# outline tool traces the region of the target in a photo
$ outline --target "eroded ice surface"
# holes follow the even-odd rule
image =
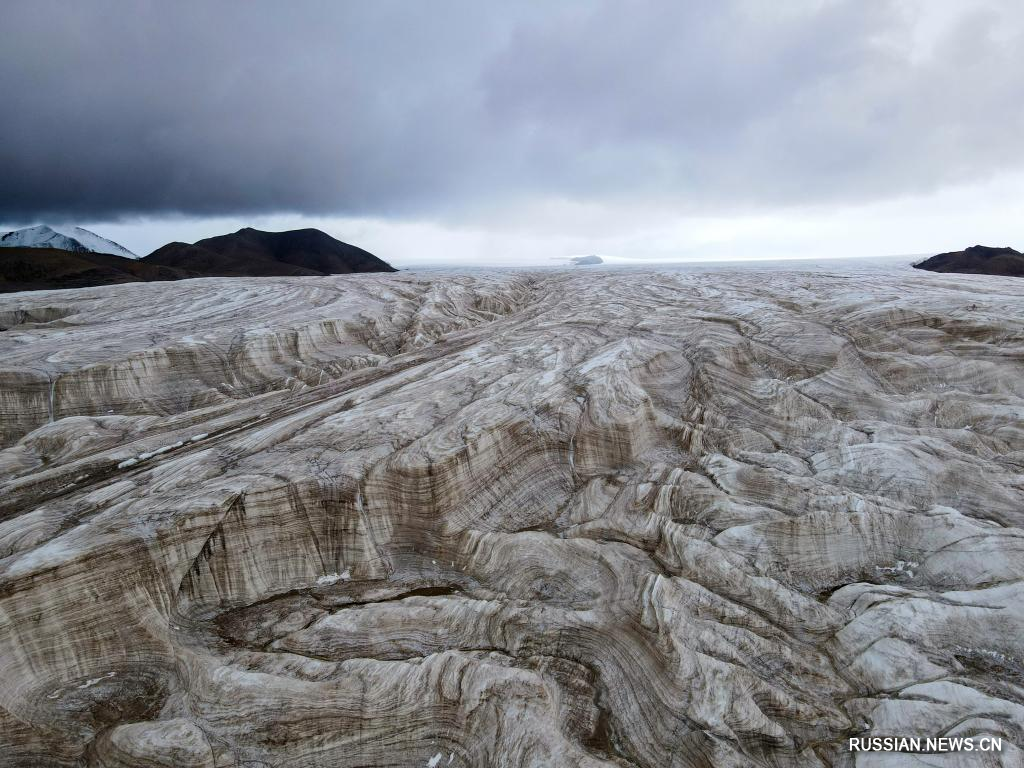
[[[904,759],[906,765],[1017,766],[1024,721],[1024,284],[1008,279],[925,274],[906,268],[802,268],[409,273],[312,279],[197,280],[0,296],[0,415],[5,450],[0,451],[0,750],[10,765],[597,766],[852,766],[842,746],[850,735],[999,735],[1006,739],[1003,753]],[[885,765],[877,755],[862,755],[857,765]]]

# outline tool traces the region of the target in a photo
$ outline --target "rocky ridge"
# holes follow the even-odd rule
[[[234,233],[203,239],[191,244],[176,242],[165,245],[142,259],[146,264],[193,271],[206,276],[289,276],[343,274],[367,272],[395,272],[394,268],[369,252],[338,240],[319,230],[311,229],[271,232],[244,228]]]
[[[960,251],[941,253],[915,264],[914,268],[944,273],[981,274],[987,275],[1024,276],[1024,255],[1010,247],[994,247],[975,245]]]

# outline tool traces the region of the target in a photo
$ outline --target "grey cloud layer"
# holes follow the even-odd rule
[[[651,2],[499,4],[440,2],[180,4],[7,2],[0,9],[0,104],[1,220],[57,216],[105,218],[137,213],[229,214],[267,212],[440,215],[485,201],[493,206],[546,195],[585,200],[629,199],[713,209],[823,200],[846,201],[873,199],[974,179],[1024,164],[1023,16],[1013,5],[966,14],[957,27],[926,52],[912,47],[913,14],[900,2],[814,2],[779,13],[763,2]]]

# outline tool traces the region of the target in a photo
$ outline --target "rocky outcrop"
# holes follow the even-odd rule
[[[960,251],[937,254],[914,265],[915,268],[937,272],[1013,276],[1024,276],[1024,255],[1010,247],[992,247],[976,245]]]
[[[74,229],[92,238],[81,237],[100,251],[96,253],[78,241],[59,235],[46,226],[8,233],[0,244],[0,293],[41,290],[72,289],[141,281],[163,281],[202,277],[318,276],[370,272],[396,272],[394,268],[365,250],[337,240],[318,230],[309,229],[280,232],[267,232],[246,228],[235,233],[201,240],[194,244],[169,243],[141,260],[118,245],[79,228]],[[77,297],[67,296],[65,301],[76,301]]]
[[[193,273],[168,267],[145,264],[135,259],[104,253],[51,249],[38,246],[24,247],[5,246],[0,252],[0,293],[36,290],[71,289],[130,282],[174,280],[199,276]],[[0,329],[7,329],[6,321],[0,320]]]
[[[190,281],[159,286],[141,284],[0,298],[4,448],[0,453],[0,755],[12,766],[809,766],[881,765],[845,750],[851,735],[1000,736],[1004,748],[943,765],[1020,765],[1024,720],[1024,436],[1022,428],[1024,300],[1001,281],[883,272],[819,274],[779,271],[577,272],[367,275],[357,278]],[[937,758],[905,756],[903,765],[934,765]]]
[[[367,251],[336,239],[317,229],[306,229],[278,232],[269,232],[244,228],[234,233],[204,239],[192,244],[176,242],[165,245],[144,258],[147,264],[197,272],[207,276],[289,276],[342,274],[366,272],[395,272],[394,268]]]

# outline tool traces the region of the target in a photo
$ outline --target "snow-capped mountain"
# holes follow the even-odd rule
[[[111,254],[127,258],[138,259],[138,256],[122,246],[81,227],[59,227],[39,225],[9,232],[0,238],[0,247],[16,247],[49,248],[79,252],[90,252]]]

